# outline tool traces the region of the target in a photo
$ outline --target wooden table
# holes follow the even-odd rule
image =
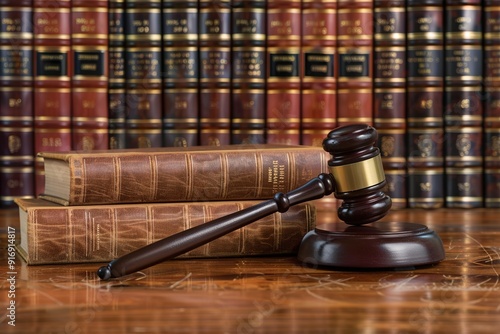
[[[101,264],[26,266],[18,256],[13,269],[9,269],[5,247],[9,227],[18,230],[17,210],[0,210],[0,224],[2,251],[0,255],[0,332],[5,333],[381,333],[499,333],[500,326],[500,210],[486,209],[460,210],[411,210],[393,211],[385,220],[407,221],[424,223],[439,233],[445,246],[446,259],[436,266],[404,271],[336,271],[306,267],[297,262],[294,257],[239,258],[202,260],[174,260],[120,279],[104,282],[96,278],[95,271]],[[9,304],[15,301],[15,327],[8,325]],[[326,222],[334,220],[337,215],[322,211],[319,215]],[[8,296],[13,287],[16,296]]]

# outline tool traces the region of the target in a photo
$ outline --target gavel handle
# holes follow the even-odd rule
[[[112,261],[106,266],[100,267],[96,274],[103,280],[121,277],[157,264],[166,260],[171,259],[205,244],[264,217],[277,212],[285,212],[293,205],[320,198],[330,194],[334,191],[334,180],[332,175],[324,173],[286,194],[278,193],[271,199],[250,207],[186,230],[157,241]]]

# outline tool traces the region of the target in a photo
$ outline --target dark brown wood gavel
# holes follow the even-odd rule
[[[390,261],[373,261],[363,256],[364,260],[358,264],[354,259],[353,267],[375,267],[391,266],[394,262],[396,266],[429,264],[439,262],[444,256],[441,241],[434,232],[419,224],[405,223],[402,231],[391,226],[382,225],[364,229],[362,225],[373,223],[384,217],[391,207],[391,200],[382,190],[386,183],[379,150],[374,146],[377,138],[377,131],[368,125],[356,124],[340,127],[330,132],[323,142],[323,148],[333,156],[329,163],[329,174],[322,174],[300,187],[287,193],[277,193],[274,198],[251,207],[189,229],[155,242],[112,261],[107,265],[98,269],[97,274],[103,280],[120,277],[146,268],[175,257],[194,249],[266,216],[278,212],[285,212],[293,205],[321,198],[334,192],[335,197],[343,201],[338,210],[338,217],[351,227],[358,227],[362,230],[333,232],[316,229],[305,237],[299,251],[299,260],[308,261],[318,256],[318,264],[345,264],[336,260],[330,263],[329,258],[339,258],[338,249],[336,241],[332,242],[331,235],[347,241],[339,245],[356,246],[356,239],[361,248],[371,244],[373,239],[380,239],[373,245],[380,254],[368,248],[360,251],[367,251],[368,256],[385,257],[384,251],[389,246],[393,248],[396,255],[387,257]],[[414,260],[415,248],[420,255]],[[405,263],[400,263],[401,254]],[[400,247],[402,242],[409,246]],[[353,239],[353,233],[360,238]],[[419,252],[422,247],[425,251]]]

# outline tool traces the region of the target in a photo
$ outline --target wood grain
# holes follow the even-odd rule
[[[0,210],[0,327],[2,333],[272,333],[495,333],[500,329],[500,210],[490,209],[462,210],[458,209],[420,210],[392,211],[384,220],[424,223],[439,233],[445,246],[446,259],[436,266],[404,271],[337,271],[303,266],[292,257],[267,257],[191,260],[173,260],[123,278],[106,282],[100,281],[94,273],[101,264],[27,266],[16,256],[14,270],[8,268],[7,235],[9,227],[18,229],[17,210]],[[11,301],[15,301],[15,327],[10,326],[7,307]],[[325,224],[336,220],[336,213],[320,211],[319,216]],[[8,297],[12,287],[8,278],[15,276],[15,298]]]

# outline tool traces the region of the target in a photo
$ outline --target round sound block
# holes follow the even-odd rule
[[[313,265],[348,268],[373,269],[405,268],[435,264],[444,259],[445,254],[442,242],[438,235],[424,225],[405,222],[377,222],[361,226],[353,226],[342,223],[330,224],[319,226],[305,235],[299,248],[298,259],[303,262]]]

